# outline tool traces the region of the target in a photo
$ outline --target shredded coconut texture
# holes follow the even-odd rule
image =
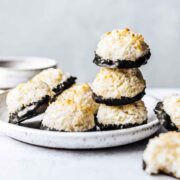
[[[96,104],[92,98],[92,91],[89,85],[85,83],[84,84],[74,85],[70,88],[62,93],[62,94],[58,96],[57,100],[49,106],[45,113],[45,114],[44,118],[42,122],[43,126],[60,131],[76,132],[87,131],[94,128],[95,126],[94,116],[96,113],[98,108],[98,104]]]
[[[127,60],[134,61],[139,58],[145,55],[150,52],[149,46],[146,44],[142,35],[138,33],[134,33],[127,28],[122,30],[120,29],[113,30],[112,32],[108,32],[103,35],[98,45],[96,52],[101,58],[105,59],[114,60],[112,61],[121,60]]]
[[[134,123],[140,124],[147,120],[147,111],[143,101],[139,101],[132,104],[121,106],[109,106],[101,104],[99,107],[97,115],[98,122],[105,125],[109,125],[109,124],[113,125],[117,125],[132,124],[136,124]]]
[[[146,172],[150,174],[156,174],[159,172],[163,172],[169,174],[174,174],[172,175],[180,179],[180,133],[174,132],[167,132],[169,133],[160,134],[159,137],[156,137],[150,140],[145,151],[144,150],[143,159],[146,165]]]
[[[68,76],[69,77],[71,76],[67,73],[64,73],[61,69],[57,68],[59,69],[54,68],[50,68],[45,70],[44,70],[35,76],[32,80],[35,81],[42,81],[48,84],[52,90],[53,89],[56,88],[58,85],[62,83],[66,80],[67,80]]]
[[[101,68],[99,73],[97,74],[95,79],[92,85],[93,92],[97,95],[102,96],[105,98],[115,98],[119,99],[123,96],[124,97],[133,97],[142,92],[144,89],[146,85],[145,80],[144,80],[140,71],[141,70],[135,69],[137,68],[131,69],[115,69]]]
[[[54,94],[50,88],[46,83],[40,81],[36,82],[30,81],[29,82],[20,84],[15,88],[9,91],[6,101],[7,103],[8,112],[10,113],[14,113],[24,107],[32,103],[37,102],[46,96],[48,96],[52,97]]]
[[[171,121],[175,124],[178,129],[180,130],[180,95],[176,94],[169,96],[167,96],[163,101],[163,107],[165,111],[170,117]]]

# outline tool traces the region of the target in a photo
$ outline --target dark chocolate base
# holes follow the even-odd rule
[[[180,178],[177,177],[172,173],[165,172],[161,170],[160,170],[156,173],[152,173],[151,175],[163,174],[174,178],[180,179]],[[143,161],[143,170],[146,170],[147,165],[146,164],[144,160]]]
[[[109,99],[105,99],[101,96],[99,96],[94,93],[93,94],[93,98],[95,101],[95,102],[108,105],[110,106],[114,106],[125,105],[133,103],[141,99],[142,99],[142,98],[145,94],[145,88],[142,92],[135,96],[131,98],[127,97],[121,97],[121,99],[115,99],[111,98]]]
[[[133,127],[142,125],[147,123],[147,120],[140,124],[136,123],[134,124],[130,124],[132,123],[118,125],[112,124],[105,125],[101,123],[98,122],[98,120],[96,120],[96,124],[100,129],[101,130],[103,131],[112,130],[124,129]]]
[[[68,131],[64,131],[62,130],[60,131],[53,128],[53,129],[47,127],[42,125],[41,123],[40,129],[43,130],[51,131],[62,132],[70,132]],[[96,131],[96,126],[94,128],[84,131],[81,132],[91,132]]]
[[[142,164],[143,170],[146,170],[147,165],[146,164],[144,160],[143,159],[143,163]]]
[[[31,122],[30,123],[27,119],[27,121],[25,121],[17,124],[20,126],[21,126],[34,129],[40,129],[41,123],[42,120],[38,120]]]
[[[172,131],[180,131],[176,126],[171,120],[170,116],[167,114],[163,108],[163,104],[162,102],[158,102],[154,110],[155,113],[157,117],[161,123],[165,128],[166,129]]]
[[[148,59],[149,59],[151,55],[150,50],[147,54],[141,57],[140,57],[134,61],[126,60],[119,60],[113,61],[109,59],[104,59],[95,53],[95,57],[93,61],[96,65],[103,67],[114,68],[136,68],[141,66],[142,65],[146,64]]]
[[[9,123],[11,123],[15,124],[20,123],[26,120],[27,119],[31,118],[44,112],[46,111],[44,110],[46,110],[51,99],[51,97],[49,96],[45,96],[43,99],[37,102],[32,103],[26,106],[24,106],[19,110],[15,113],[11,114],[10,113],[9,119]],[[29,110],[27,113],[20,117],[18,115],[19,112],[23,110],[27,107],[32,106],[30,105],[35,105],[34,109],[33,110]]]
[[[77,78],[75,77],[71,77],[73,76],[70,77],[65,81],[60,84],[55,88],[52,90],[56,93],[56,97],[57,96],[63,92],[65,90],[72,86],[75,82]]]

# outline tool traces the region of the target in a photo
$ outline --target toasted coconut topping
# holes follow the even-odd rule
[[[98,122],[105,125],[112,124],[110,125],[115,125],[134,124],[140,124],[147,120],[147,111],[143,101],[138,101],[136,102],[128,105],[120,106],[109,106],[101,104],[99,107],[97,115]]]
[[[61,69],[51,68],[48,69],[44,70],[35,76],[32,80],[35,81],[42,81],[48,84],[52,90],[53,89],[56,88],[59,84],[63,82],[69,77],[71,76],[67,73],[64,73]]]
[[[36,82],[31,81],[29,82],[20,84],[15,88],[9,91],[8,95],[6,100],[9,113],[14,113],[24,107],[31,104],[32,103],[37,102],[46,96],[48,96],[52,97],[54,94],[50,88],[46,83],[40,81]]]
[[[138,33],[134,33],[127,28],[122,30],[120,29],[113,30],[112,32],[108,32],[103,35],[99,43],[97,48],[96,53],[104,59],[107,59],[115,61],[118,60],[129,60],[134,61],[140,57],[144,56],[145,55],[149,52],[150,52],[149,46],[146,44],[142,35]]]
[[[133,68],[135,69],[115,69],[101,68],[99,73],[97,74],[95,79],[92,85],[93,92],[97,95],[102,96],[105,98],[115,98],[119,99],[123,96],[124,97],[133,97],[142,92],[144,89],[146,85],[141,73],[140,70]]]
[[[165,174],[170,174],[178,178],[180,178],[180,133],[174,132],[167,132],[169,133],[160,134],[159,137],[156,137],[150,140],[145,151],[144,150],[143,158],[145,165],[145,171],[150,174],[156,174],[160,172],[167,173]]]
[[[42,124],[50,129],[53,129],[61,131],[86,131],[95,127],[94,115],[96,114],[98,106],[94,101],[92,98],[92,91],[89,85],[85,83],[83,84],[75,85],[70,88],[62,93],[57,99],[56,101],[49,106],[45,114]]]

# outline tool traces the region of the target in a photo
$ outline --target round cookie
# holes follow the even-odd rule
[[[33,81],[42,81],[48,84],[53,91],[54,91],[56,96],[63,92],[64,90],[68,88],[73,84],[75,83],[76,77],[71,76],[69,73],[64,72],[60,69],[54,68],[50,68],[45,70],[44,70],[35,76],[32,80]]]
[[[160,134],[159,137],[156,137],[150,140],[144,152],[143,157],[143,169],[149,174],[159,174],[161,173],[169,175],[177,178],[180,179],[180,133],[174,132],[167,132],[169,133]]]
[[[60,95],[57,97],[56,101],[51,104],[47,109],[44,116],[41,129],[60,131],[71,132],[79,132],[90,131],[95,129],[95,115],[97,111],[98,106],[94,101],[92,98],[92,91],[89,85],[85,83],[84,84],[74,85],[70,88],[65,91]]]
[[[127,128],[136,126],[141,125],[147,123],[147,111],[143,101],[138,101],[132,104],[121,106],[107,106],[103,104],[100,105],[98,110],[96,122],[100,129],[103,130],[110,130]]]
[[[9,122],[12,123],[18,123],[30,118],[36,115],[43,113],[46,109],[51,99],[54,95],[53,91],[50,88],[46,83],[39,81],[40,82],[36,82],[30,81],[32,82],[23,83],[19,85],[15,88],[9,91],[6,101],[7,103],[7,107],[9,115]]]
[[[102,103],[108,105],[116,106],[117,105],[124,105],[132,103],[139,100],[144,96],[146,84],[139,69],[135,69],[137,68],[129,69],[117,69],[101,68],[99,73],[97,74],[95,79],[92,85],[93,92],[93,96],[94,100],[98,103]]]
[[[180,95],[175,94],[173,95],[172,95],[165,97],[163,101],[158,103],[157,104],[154,110],[157,117],[161,122],[167,130],[171,130],[180,131]]]
[[[146,43],[142,35],[138,33],[134,33],[127,28],[122,30],[120,29],[113,30],[112,32],[108,32],[103,35],[99,43],[95,52],[95,57],[93,62],[97,65],[102,67],[115,68],[130,68],[139,67],[144,64],[146,64],[151,55],[149,46]]]

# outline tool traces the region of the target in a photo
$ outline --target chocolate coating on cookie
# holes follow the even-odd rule
[[[142,123],[141,124],[137,123],[132,124],[130,123],[121,125],[117,125],[111,124],[106,125],[96,122],[98,127],[102,130],[105,131],[109,130],[113,130],[122,129],[129,128],[142,125],[147,123],[147,120]]]
[[[60,84],[55,88],[53,90],[56,94],[54,99],[65,90],[71,87],[75,82],[77,78],[72,76],[70,77],[65,81]]]
[[[94,93],[93,94],[93,99],[98,103],[107,104],[105,105],[114,106],[125,105],[133,103],[141,99],[142,99],[142,98],[145,94],[145,88],[142,92],[135,96],[131,98],[129,97],[122,97],[119,99],[114,99],[112,98],[106,99],[101,96],[99,96]]]
[[[160,121],[161,123],[165,128],[166,129],[172,131],[178,131],[178,129],[174,123],[172,121],[170,117],[165,111],[163,108],[163,102],[158,102],[154,110],[155,113],[157,117]]]
[[[95,57],[93,61],[97,66],[111,68],[137,68],[143,65],[147,64],[147,62],[151,55],[150,50],[148,53],[143,56],[138,58],[138,59],[135,60],[137,61],[125,60],[121,60],[119,59],[115,61],[113,61],[109,59],[104,59],[97,54],[95,52]]]
[[[32,103],[26,106],[23,106],[21,109],[14,113],[10,114],[9,118],[9,122],[15,124],[20,123],[24,121],[33,117],[42,113],[46,110],[51,99],[51,97],[49,96],[44,97],[42,100],[40,100],[37,102]],[[18,114],[25,110],[27,112],[25,113],[21,116]],[[33,107],[34,108],[32,108],[29,107]],[[31,108],[30,109],[29,109],[27,108]]]

